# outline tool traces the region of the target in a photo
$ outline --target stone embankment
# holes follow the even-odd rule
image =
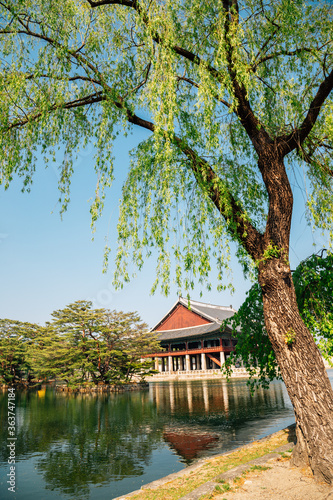
[[[226,379],[226,375],[219,369],[210,369],[208,370],[200,370],[182,371],[164,372],[160,372],[151,376],[145,378],[149,382],[167,381],[184,380],[191,380],[214,379]],[[249,374],[245,368],[241,367],[242,368],[234,368],[230,378],[249,378]]]

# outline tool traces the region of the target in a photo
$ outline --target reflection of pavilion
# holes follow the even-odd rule
[[[209,449],[211,445],[219,440],[219,436],[212,433],[200,431],[196,432],[192,431],[189,432],[184,429],[174,429],[176,428],[168,429],[166,428],[163,433],[164,440],[168,442],[177,453],[187,460],[192,460],[198,457],[202,451]]]
[[[222,328],[223,321],[233,316],[236,311],[231,307],[218,306],[185,299],[180,297],[171,309],[152,330],[159,332],[158,338],[164,351],[150,355],[155,358],[155,368],[165,374],[188,373],[194,371],[206,372],[208,370],[220,369],[229,355],[233,351],[237,341],[231,337],[231,331],[230,327]]]
[[[273,382],[268,389],[259,388],[252,394],[245,380],[234,380],[228,383],[221,378],[213,380],[187,380],[181,381],[173,379],[167,382],[158,382],[149,384],[149,399],[154,404],[159,421],[163,423],[163,438],[175,452],[185,460],[188,464],[199,458],[224,452],[251,440],[261,437],[269,430],[268,434],[275,431],[276,419],[271,417],[278,411],[277,418],[285,419],[287,427],[293,420],[293,412],[286,399],[288,397],[281,382]]]

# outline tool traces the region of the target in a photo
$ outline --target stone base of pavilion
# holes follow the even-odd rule
[[[222,373],[221,369],[209,369],[205,370],[199,370],[179,371],[181,370],[173,371],[164,371],[145,378],[146,382],[153,382],[173,380],[186,380],[209,379],[226,379],[226,376]],[[234,368],[232,373],[231,378],[248,378],[249,375],[246,369],[242,367],[238,368]]]

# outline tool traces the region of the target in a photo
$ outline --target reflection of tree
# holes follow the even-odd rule
[[[20,426],[20,417],[18,421],[16,455],[18,460],[24,458],[33,453],[44,453],[37,461],[37,470],[43,474],[48,489],[59,490],[63,493],[78,498],[88,496],[89,484],[98,484],[143,474],[144,466],[149,463],[152,451],[161,440],[162,426],[157,417],[155,406],[146,392],[114,395],[89,395],[79,396],[56,394],[48,389],[43,398],[39,398],[37,392],[18,393],[16,403],[18,417],[24,411],[24,425]],[[1,429],[0,434],[1,444],[1,460],[7,460],[6,439],[7,429]],[[1,409],[4,410],[7,402],[6,397],[2,397]]]
[[[231,449],[238,442],[248,440],[244,434],[251,432],[252,439],[261,433],[271,416],[279,412],[284,415],[290,414],[292,409],[286,408],[281,384],[271,384],[269,390],[258,390],[252,396],[244,381],[233,381],[229,384],[219,381],[198,381],[170,384],[152,384],[149,393],[145,392],[104,395],[55,393],[51,390],[16,392],[17,433],[16,454],[18,460],[23,460],[39,453],[35,458],[37,470],[44,478],[47,489],[58,491],[66,497],[87,499],[91,487],[143,474],[146,466],[150,463],[153,450],[164,446],[163,441],[175,450],[183,462],[189,464],[198,457]],[[6,447],[7,428],[0,428],[0,460],[7,461],[8,451]],[[0,395],[0,417],[6,422],[7,408],[7,395]],[[246,429],[261,418],[263,423],[256,428]]]

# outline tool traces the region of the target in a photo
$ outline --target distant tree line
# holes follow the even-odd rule
[[[144,323],[136,312],[118,312],[105,309],[93,309],[91,301],[78,301],[52,313],[52,321],[43,326],[35,324],[7,319],[0,319],[0,383],[11,385],[23,384],[27,385],[54,380],[62,381],[72,388],[82,385],[110,384],[128,382],[134,378],[141,380],[148,374],[154,372],[151,359],[142,360],[142,356],[150,352],[159,351],[159,344],[154,333],[148,331],[148,325]]]

